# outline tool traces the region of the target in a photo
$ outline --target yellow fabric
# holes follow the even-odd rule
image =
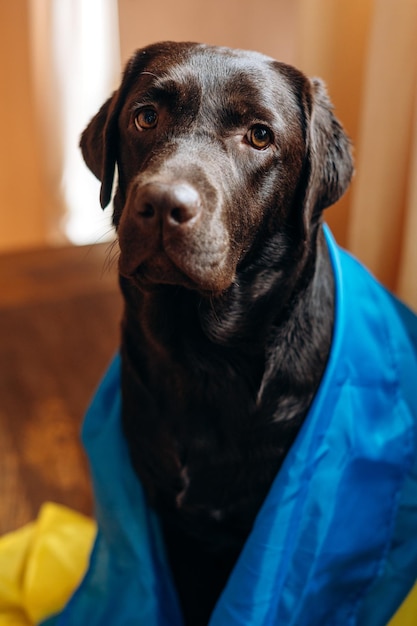
[[[392,620],[390,621],[388,626],[417,626],[417,582],[413,588]]]
[[[42,507],[37,520],[14,532],[0,538],[0,626],[33,626],[62,609],[82,578],[87,566],[89,556],[96,532],[96,525],[92,520],[63,506],[47,503]],[[388,626],[417,626],[417,621],[417,584],[416,584]]]
[[[65,507],[47,502],[42,506],[37,520],[14,532],[0,538],[0,626],[31,626],[60,611],[64,606],[81,579],[87,567],[89,556],[96,531],[96,524],[86,517]]]

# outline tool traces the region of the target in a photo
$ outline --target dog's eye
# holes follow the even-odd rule
[[[158,113],[152,108],[148,107],[140,110],[137,114],[135,118],[135,124],[138,130],[146,130],[150,129],[155,128],[158,122]]]
[[[249,131],[247,135],[247,139],[250,145],[254,148],[258,150],[262,150],[267,148],[272,142],[272,137],[271,133],[267,127],[260,125],[254,125]]]

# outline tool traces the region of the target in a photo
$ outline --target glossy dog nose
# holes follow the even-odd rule
[[[196,189],[187,183],[172,183],[171,184],[161,183],[149,183],[140,188],[137,193],[136,200],[136,205],[137,215],[142,219],[149,222],[162,220],[164,227],[174,228],[195,221],[201,211],[201,204],[200,197]]]

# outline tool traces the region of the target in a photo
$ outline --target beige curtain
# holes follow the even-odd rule
[[[0,252],[44,245],[58,245],[70,241],[97,241],[109,228],[98,205],[98,184],[83,164],[78,147],[79,136],[88,121],[119,80],[120,72],[119,39],[116,0],[5,0],[0,3],[0,39],[2,88],[0,100]]]
[[[299,35],[298,62],[310,74],[321,74],[326,80],[338,114],[352,138],[355,148],[356,174],[350,192],[338,205],[328,211],[328,220],[339,241],[363,261],[384,284],[395,291],[417,310],[417,0],[353,0],[338,2],[331,0],[301,0],[299,7]]]
[[[375,6],[364,75],[365,84],[361,112],[361,122],[358,140],[357,167],[358,172],[353,191],[348,234],[348,245],[375,273],[385,283],[417,309],[417,2],[410,0],[379,0]]]
[[[64,237],[76,243],[85,243],[98,240],[109,230],[109,220],[105,221],[97,203],[98,183],[84,165],[78,146],[80,134],[94,113],[118,82],[120,74],[119,38],[116,0],[36,0],[29,3],[29,21],[31,52],[30,63],[35,110],[42,154],[42,169],[51,202],[43,209],[48,217],[46,224],[49,242]]]
[[[44,189],[42,185],[36,119],[31,89],[31,76],[28,60],[30,56],[29,33],[26,4],[21,0],[10,2],[0,2],[0,55],[1,61],[0,128],[0,250],[9,250],[19,247],[35,245],[42,241],[45,228],[45,220],[43,212]]]

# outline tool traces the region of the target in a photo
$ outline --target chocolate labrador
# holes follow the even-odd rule
[[[113,217],[120,247],[119,272],[125,307],[122,329],[122,419],[133,466],[143,484],[149,503],[160,515],[169,559],[187,625],[205,625],[254,522],[257,513],[305,417],[325,369],[332,338],[333,300],[332,271],[322,229],[322,211],[342,196],[352,177],[350,142],[336,119],[322,82],[308,78],[294,68],[257,53],[191,43],[164,42],[141,49],[129,61],[119,89],[107,100],[82,135],[81,148],[87,165],[101,181],[101,203],[104,208],[111,200],[115,167],[119,171]]]

